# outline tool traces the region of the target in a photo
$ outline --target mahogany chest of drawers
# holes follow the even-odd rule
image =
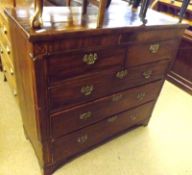
[[[164,81],[165,74],[174,58],[183,32],[187,26],[168,20],[156,12],[150,11],[147,26],[142,25],[138,17],[138,13],[132,14],[129,8],[122,6],[119,7],[111,6],[108,11],[102,28],[96,28],[96,13],[90,10],[86,16],[82,17],[81,12],[78,7],[72,8],[46,8],[44,11],[44,26],[38,30],[32,30],[29,25],[29,21],[31,12],[30,9],[19,9],[5,10],[9,20],[12,40],[14,48],[14,64],[18,89],[19,102],[23,120],[24,129],[26,134],[33,146],[45,175],[49,175],[61,165],[75,156],[100,144],[110,139],[114,136],[126,131],[131,127],[139,125],[147,125]],[[120,8],[122,15],[117,15]]]

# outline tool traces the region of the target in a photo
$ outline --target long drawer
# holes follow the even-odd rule
[[[98,49],[82,51],[63,53],[58,54],[50,55],[46,57],[47,61],[47,65],[48,79],[50,85],[55,83],[80,74],[90,73],[94,72],[98,72],[104,69],[117,66],[122,67],[124,63],[126,50],[125,48],[112,48],[114,49],[109,48],[109,49],[98,50]]]
[[[53,142],[53,161],[56,162],[62,160],[67,159],[81,152],[86,150],[92,146],[98,144],[116,134],[124,130],[125,130],[134,125],[139,124],[143,121],[149,118],[154,105],[154,101],[134,109],[119,114],[106,119],[102,121],[73,133],[65,136]]]
[[[105,118],[129,109],[140,105],[153,100],[156,100],[162,84],[162,81],[157,81],[159,82],[152,83],[115,94],[111,96],[108,96],[86,104],[85,105],[81,105],[57,114],[51,116],[51,123],[52,137],[54,138],[59,137],[63,135],[73,131],[89,125],[94,123]]]
[[[163,60],[162,62],[149,64],[141,66],[136,67],[132,67],[125,69],[120,69],[115,68],[115,69],[108,70],[94,74],[90,74],[89,76],[79,77],[65,81],[62,85],[54,87],[49,89],[49,105],[52,112],[71,106],[70,107],[83,103],[112,94],[116,92],[147,83],[153,81],[161,79],[164,75],[166,68],[167,70],[168,62]]]

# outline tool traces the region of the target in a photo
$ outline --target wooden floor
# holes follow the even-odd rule
[[[164,86],[152,117],[148,127],[140,127],[109,142],[83,155],[68,163],[53,174],[56,175],[192,175],[192,97],[167,81]],[[41,175],[40,169],[35,155],[31,145],[24,137],[21,118],[19,109],[12,95],[7,83],[3,82],[2,74],[0,72],[0,175]]]

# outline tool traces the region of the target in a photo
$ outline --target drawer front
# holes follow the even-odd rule
[[[128,88],[137,86],[142,84],[160,79],[164,77],[164,73],[168,66],[168,62],[162,60],[162,62],[139,66],[126,69],[114,69],[106,71],[101,72],[80,78],[75,79],[75,78],[67,81],[60,86],[51,88],[49,90],[49,100],[51,112],[54,112],[70,106],[70,107],[93,100],[97,98],[100,98]]]
[[[4,60],[4,59],[2,56],[1,58],[3,66],[3,71],[6,78],[13,94],[15,96],[17,96],[17,92],[16,83],[15,77],[13,71],[13,69],[8,66]]]
[[[13,63],[10,57],[7,53],[7,51],[1,43],[0,48],[0,53],[3,61],[8,67],[8,69],[11,73],[12,75],[16,74],[14,72]]]
[[[160,42],[156,42],[143,44],[139,44],[129,45],[128,48],[126,64],[127,68],[129,66],[133,66],[143,64],[152,62],[164,59],[168,59],[169,60],[174,57],[177,52],[178,44],[179,43],[178,40],[167,40],[169,41]]]
[[[17,93],[16,82],[14,68],[13,69],[12,62],[11,63],[10,59],[5,52],[4,47],[3,49],[2,45],[0,45],[0,51],[1,59],[3,67],[3,71],[5,76],[12,91],[15,96],[17,96]]]
[[[153,83],[142,86],[125,91],[115,94],[111,96],[105,97],[101,99],[82,105],[79,106],[55,115],[52,115],[51,118],[52,137],[55,138],[76,130],[94,123],[105,118],[129,109],[134,107],[156,99],[158,95],[161,88],[162,82],[163,81],[159,81],[154,83]],[[153,91],[150,90],[153,89]]]
[[[121,35],[120,39],[120,43],[125,44],[131,43],[134,42],[145,42],[145,43],[149,42],[153,42],[167,40],[174,39],[183,35],[184,30],[182,29],[176,29],[172,28],[170,31],[170,29],[166,29],[160,30],[157,28],[156,30],[152,29],[152,30],[141,31],[135,32],[128,32]]]
[[[7,29],[5,29],[4,24],[3,25],[2,21],[0,21],[0,36],[1,42],[0,40],[1,44],[5,45],[6,43],[7,45],[7,36],[6,38],[7,31],[6,33]],[[0,20],[1,20],[1,19],[0,18]]]
[[[124,62],[126,50],[123,48],[112,48],[114,49],[97,50],[93,50],[81,52],[72,52],[60,54],[53,55],[47,57],[47,63],[48,75],[49,83],[52,84],[55,82],[61,81],[71,77],[76,76],[80,74],[90,73],[98,71],[100,71],[104,69],[116,66],[122,66]]]
[[[13,68],[13,59],[12,50],[10,44],[8,44],[8,42],[4,40],[5,38],[1,40],[1,54],[5,55],[6,58],[7,56],[7,58],[12,66]]]
[[[68,51],[72,50],[71,51],[83,49],[88,49],[102,47],[106,47],[117,46],[119,43],[119,39],[120,35],[118,34],[112,34],[114,35],[109,34],[103,35],[104,34],[99,34],[95,35],[91,34],[88,36],[83,36],[84,31],[83,33],[75,35],[75,33],[74,32],[72,37],[69,33],[69,36],[67,37],[66,35],[64,39],[58,38],[57,37],[61,35],[55,36],[55,34],[51,41],[46,43],[48,45],[47,52],[52,53],[64,51],[68,50]],[[40,54],[39,53],[39,51],[40,43],[37,42],[37,44],[34,44],[34,55]],[[42,40],[40,39],[42,38],[38,38],[38,41]],[[43,46],[43,41],[42,44]]]
[[[5,39],[10,40],[11,37],[10,36],[9,28],[8,21],[6,17],[6,16],[1,13],[0,16],[0,34],[1,36],[7,38]]]
[[[106,119],[102,121],[73,133],[65,136],[57,140],[53,143],[53,161],[56,162],[65,159],[67,159],[91,147],[104,141],[114,135],[127,129],[132,126],[137,124],[141,124],[144,120],[149,118],[151,114],[154,104],[153,102],[146,104],[137,108],[119,114]]]

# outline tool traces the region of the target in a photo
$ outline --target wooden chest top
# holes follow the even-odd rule
[[[106,12],[103,26],[101,28],[97,28],[97,9],[90,7],[86,15],[82,15],[82,7],[44,7],[43,20],[43,25],[41,29],[35,30],[30,28],[30,20],[35,10],[27,8],[7,9],[6,13],[24,32],[26,37],[31,41],[53,40],[65,38],[69,38],[72,36],[76,36],[81,37],[93,35],[104,34],[113,34],[113,35],[125,32],[129,32],[133,33],[134,30],[139,31],[137,30],[143,31],[150,28],[159,30],[161,27],[170,29],[170,25],[171,27],[176,29],[185,26],[181,25],[178,25],[178,21],[173,18],[164,15],[159,13],[152,10],[148,10],[147,16],[149,16],[147,24],[145,26],[140,20],[138,12],[132,12],[131,8],[126,6],[123,4],[118,6],[112,5]]]

